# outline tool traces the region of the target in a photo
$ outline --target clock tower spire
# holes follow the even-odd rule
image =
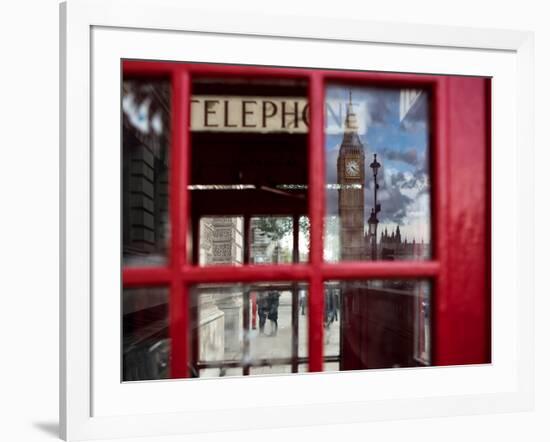
[[[365,152],[357,131],[358,130],[357,117],[353,109],[352,94],[350,89],[349,94],[349,101],[347,105],[344,133],[340,147],[337,162],[337,175],[339,188],[338,209],[340,221],[340,244],[342,260],[359,260],[364,259],[365,252],[364,241],[364,196],[365,174]]]

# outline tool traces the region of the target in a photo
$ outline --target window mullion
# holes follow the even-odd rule
[[[308,159],[309,163],[309,205],[310,227],[310,263],[313,269],[310,280],[308,345],[309,363],[309,371],[322,371],[323,367],[323,311],[324,307],[323,282],[321,270],[323,261],[323,229],[324,207],[324,184],[325,180],[324,159],[325,150],[324,145],[324,78],[320,72],[313,72],[309,79],[309,108],[310,114]]]
[[[171,156],[170,203],[171,234],[170,251],[170,263],[172,270],[172,280],[170,292],[170,305],[171,369],[171,378],[181,378],[189,376],[188,363],[188,352],[189,304],[188,287],[182,283],[180,275],[181,270],[187,263],[187,238],[189,206],[188,190],[190,153],[189,138],[190,104],[191,89],[189,72],[183,68],[174,70],[171,76],[172,94]]]

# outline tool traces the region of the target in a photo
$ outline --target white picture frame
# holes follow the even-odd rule
[[[533,405],[533,231],[526,220],[533,220],[533,35],[528,32],[490,30],[270,15],[247,15],[229,10],[206,14],[171,0],[71,0],[61,4],[61,129],[61,166],[60,189],[61,214],[60,375],[60,426],[63,439],[74,440],[186,433],[359,422],[373,420],[528,410]],[[109,333],[120,325],[120,312],[106,293],[114,293],[115,305],[120,287],[119,250],[108,245],[120,243],[109,235],[106,213],[120,201],[110,185],[118,179],[119,162],[98,162],[107,151],[95,147],[111,145],[116,138],[120,107],[108,107],[118,99],[120,77],[112,72],[122,58],[134,58],[338,68],[492,76],[494,80],[493,103],[493,220],[493,282],[493,363],[485,366],[437,367],[419,370],[395,370],[240,379],[199,382],[181,380],[124,384],[117,382],[118,342]],[[329,398],[319,394],[319,387],[328,380],[335,386]],[[295,393],[292,398],[276,395],[283,385]],[[350,57],[351,50],[372,55],[369,60]],[[275,394],[250,400],[259,388]],[[321,51],[334,57],[322,60],[319,55]],[[219,393],[219,403],[207,399]],[[368,394],[357,394],[359,384]],[[193,401],[181,402],[182,393]],[[515,160],[521,151],[521,168]],[[99,228],[103,241],[93,234]],[[500,251],[505,245],[508,259]],[[269,416],[278,415],[276,424]],[[98,163],[102,179],[98,181]]]

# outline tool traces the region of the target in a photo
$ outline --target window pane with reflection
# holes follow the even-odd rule
[[[293,219],[290,217],[264,217],[252,217],[250,223],[250,264],[264,264],[293,263]]]
[[[342,320],[341,305],[340,288],[338,283],[326,283],[324,290],[324,304],[323,337],[324,371],[339,371],[340,349]],[[308,294],[304,289],[299,292],[299,331],[300,336],[299,357],[306,357],[308,353],[308,327],[309,313],[308,304],[309,298]]]
[[[123,81],[122,92],[122,244],[123,262],[124,266],[141,265],[161,265],[166,263],[169,232],[168,198],[170,117],[170,89],[168,80],[133,80],[127,79]]]
[[[189,339],[193,343],[195,359],[192,363],[194,377],[217,377],[276,373],[281,371],[273,371],[273,367],[282,367],[289,372],[297,372],[300,362],[304,362],[306,358],[298,359],[298,349],[307,346],[306,336],[298,331],[303,325],[303,318],[298,315],[298,297],[301,292],[307,293],[307,286],[302,283],[274,282],[261,282],[252,284],[201,284],[194,286],[191,292],[192,314],[193,319]]]
[[[124,289],[122,295],[122,381],[135,381],[161,379],[170,378],[170,348],[168,316],[168,288],[151,287],[153,288],[142,288]]]
[[[218,216],[214,217],[201,217],[199,227],[199,265],[239,265],[243,263],[243,254],[244,226],[242,217],[227,217]]]
[[[249,251],[241,257],[230,255],[235,248],[231,245],[224,245],[228,258],[224,261],[241,264],[287,264],[298,261],[294,255],[294,239],[299,234],[293,219],[304,218],[308,211],[308,169],[307,150],[308,128],[307,81],[288,79],[235,78],[208,78],[194,77],[192,85],[190,138],[191,144],[191,174],[189,186],[192,222],[196,229],[190,244],[195,262],[204,265],[212,263],[202,258],[205,250],[211,248],[206,236],[217,237],[219,228],[213,225],[209,232],[205,232],[203,226],[198,227],[198,220],[218,216],[244,219],[243,229],[248,228],[250,234]],[[229,242],[244,238],[243,230],[234,239],[228,238]]]
[[[326,90],[326,210],[324,255],[326,261],[391,260],[414,260],[429,259],[431,255],[430,210],[429,140],[430,136],[428,92],[424,90],[364,87],[351,87],[344,85],[329,85]]]
[[[354,281],[329,281],[325,287],[339,290],[341,304],[339,313],[342,319],[341,332],[341,370],[371,369],[425,366],[431,364],[431,285],[429,280],[399,279],[390,279],[386,280]]]

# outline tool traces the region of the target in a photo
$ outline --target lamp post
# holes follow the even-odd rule
[[[381,206],[377,200],[377,193],[379,186],[377,180],[377,174],[379,169],[381,165],[377,160],[377,154],[374,154],[374,161],[370,164],[370,168],[373,170],[374,180],[374,208],[372,208],[370,217],[368,221],[369,227],[369,236],[370,234],[372,239],[371,256],[372,260],[377,260],[377,228],[379,221],[377,215],[381,210]]]
[[[370,216],[368,220],[368,229],[369,238],[371,238],[371,260],[376,260],[377,256],[376,244],[377,234],[377,228],[378,220],[375,213],[374,208],[372,208]]]

